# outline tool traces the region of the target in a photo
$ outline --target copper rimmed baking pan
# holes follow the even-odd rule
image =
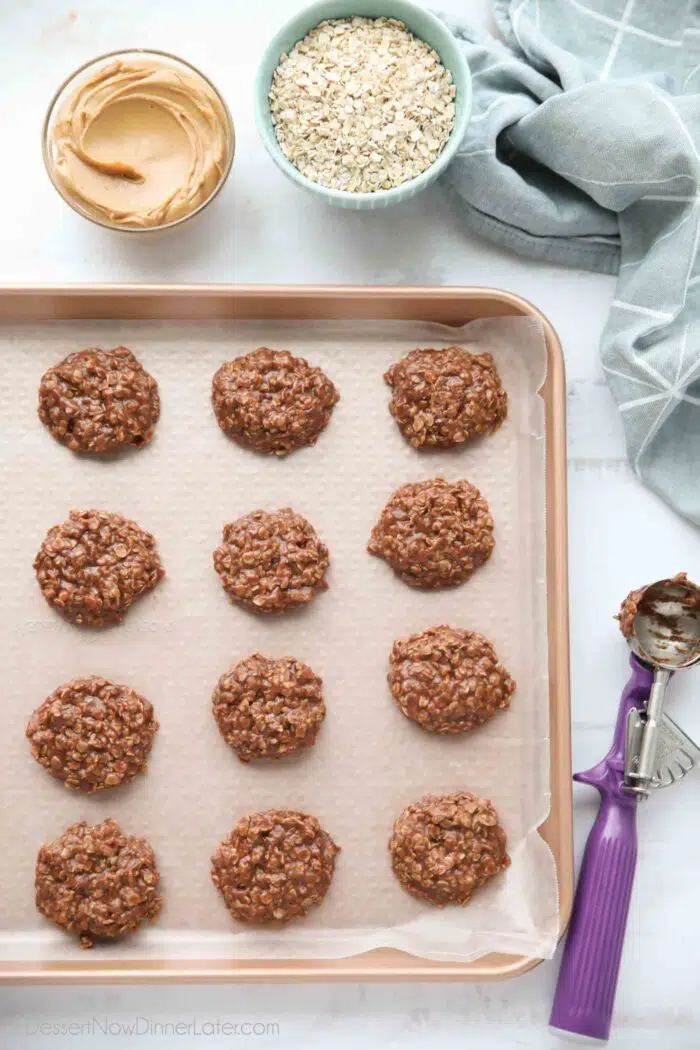
[[[36,326],[57,321],[214,321],[227,323],[241,321],[417,321],[459,326],[480,318],[520,315],[539,317],[543,323],[547,352],[547,377],[540,394],[544,405],[546,458],[547,617],[549,693],[550,814],[539,830],[555,858],[559,895],[559,930],[562,934],[570,915],[573,885],[568,626],[565,385],[562,349],[553,327],[533,306],[516,296],[494,289],[397,287],[253,287],[216,285],[194,286],[144,286],[120,285],[52,288],[0,288],[0,326],[28,322]],[[518,975],[535,966],[538,960],[520,955],[489,954],[468,963],[437,962],[385,948],[345,958],[314,960],[220,960],[196,959],[115,961],[99,953],[76,953],[72,960],[1,960],[0,982],[110,982],[267,980],[488,980]]]

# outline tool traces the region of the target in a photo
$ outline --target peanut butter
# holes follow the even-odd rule
[[[212,195],[226,174],[233,147],[232,129],[225,107],[211,85],[193,70],[145,57],[111,61],[76,86],[60,106],[52,133],[55,175],[67,196],[97,220],[122,227],[152,227],[170,223],[193,212]]]

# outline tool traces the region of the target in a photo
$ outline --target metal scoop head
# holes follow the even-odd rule
[[[700,660],[700,589],[682,573],[674,578],[660,581],[646,587],[638,597],[629,643],[635,655],[653,669],[654,678],[645,709],[630,709],[627,725],[624,778],[625,786],[640,798],[646,798],[654,782],[657,766],[657,757],[663,722],[663,711],[666,689],[674,672],[691,666]]]
[[[689,667],[700,660],[700,589],[682,574],[676,578],[659,581],[647,587],[639,600],[629,644],[638,657],[654,667],[670,671],[675,671]]]

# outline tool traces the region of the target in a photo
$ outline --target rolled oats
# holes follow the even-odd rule
[[[389,847],[393,871],[403,888],[414,897],[440,907],[451,904],[464,905],[470,901],[474,891],[510,866],[505,833],[498,821],[498,816],[491,802],[468,792],[456,792],[444,795],[427,795],[418,802],[408,806],[395,821]]]
[[[253,924],[282,923],[306,915],[310,908],[321,903],[329,888],[334,873],[335,859],[340,850],[315,817],[294,810],[273,809],[264,812],[248,814],[239,820],[229,835],[219,846],[212,859],[212,880],[221,893],[232,916],[239,921]]]
[[[449,448],[475,437],[491,433],[501,425],[507,414],[507,397],[491,355],[487,353],[475,355],[460,347],[454,346],[443,349],[416,349],[405,356],[388,370],[384,377],[392,392],[389,409],[403,435],[414,448],[429,447]]]
[[[314,744],[325,715],[321,680],[305,663],[290,657],[271,659],[256,653],[234,665],[220,678],[212,698],[213,712],[222,735],[241,761],[264,758],[277,758],[309,748]]]
[[[136,598],[154,587],[165,574],[158,554],[154,537],[121,515],[98,510],[72,510],[67,521],[50,529],[34,561],[34,567],[39,585],[47,602],[75,624],[97,626],[119,623]]]
[[[92,948],[96,938],[117,939],[136,930],[144,921],[154,921],[162,908],[162,897],[156,892],[160,878],[153,850],[145,839],[124,834],[115,820],[108,819],[97,825],[90,825],[83,821],[73,824],[56,840],[41,847],[37,857],[35,881],[36,907],[41,914],[68,932],[79,934],[81,948]]]
[[[374,192],[393,188],[421,174],[440,156],[454,127],[456,90],[450,72],[443,66],[438,54],[397,19],[353,17],[322,22],[280,59],[269,93],[270,113],[280,147],[289,161],[306,177],[326,187],[351,192]]]
[[[160,412],[160,402],[157,383],[128,348],[120,346],[110,350],[91,348],[73,353],[47,371],[40,382],[38,411],[41,420],[57,440],[75,452],[88,453],[102,453],[127,445],[140,447],[152,440]]]
[[[442,625],[429,628],[404,640],[397,640],[392,647],[388,680],[393,698],[404,715],[429,732],[452,734],[469,732],[486,722],[500,709],[508,708],[516,684],[498,660],[493,645],[480,633]]]
[[[320,540],[309,522],[289,507],[275,512],[257,510],[224,526],[223,543],[214,551],[214,566],[230,598],[256,612],[275,613],[310,602],[318,592],[327,589],[325,577],[329,564],[328,549]]]
[[[401,579],[412,587],[427,590],[456,586],[466,581],[476,569],[489,559],[494,548],[493,521],[487,502],[470,482],[463,480],[451,483],[439,477],[432,480],[404,485],[395,492],[383,510],[372,532],[368,547],[369,552],[384,558]]]
[[[310,366],[307,361],[287,352],[261,347],[249,354],[244,355],[222,365],[213,377],[212,402],[220,428],[233,439],[258,451],[282,456],[301,447],[313,445],[330,420],[333,407],[339,398],[336,388],[320,368]]]
[[[97,675],[73,680],[57,688],[33,713],[26,730],[34,758],[67,787],[89,793],[126,783],[145,771],[154,736],[159,727],[150,702],[127,686],[117,685]]]

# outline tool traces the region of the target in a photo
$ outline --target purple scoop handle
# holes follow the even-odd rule
[[[584,852],[568,936],[564,951],[550,1021],[553,1029],[605,1042],[609,1036],[623,945],[637,858],[636,797],[623,787],[625,737],[628,713],[634,707],[641,708],[647,700],[653,679],[651,671],[631,656],[632,674],[622,695],[613,744],[607,756],[596,766],[574,778],[597,787],[601,795],[601,805]]]

